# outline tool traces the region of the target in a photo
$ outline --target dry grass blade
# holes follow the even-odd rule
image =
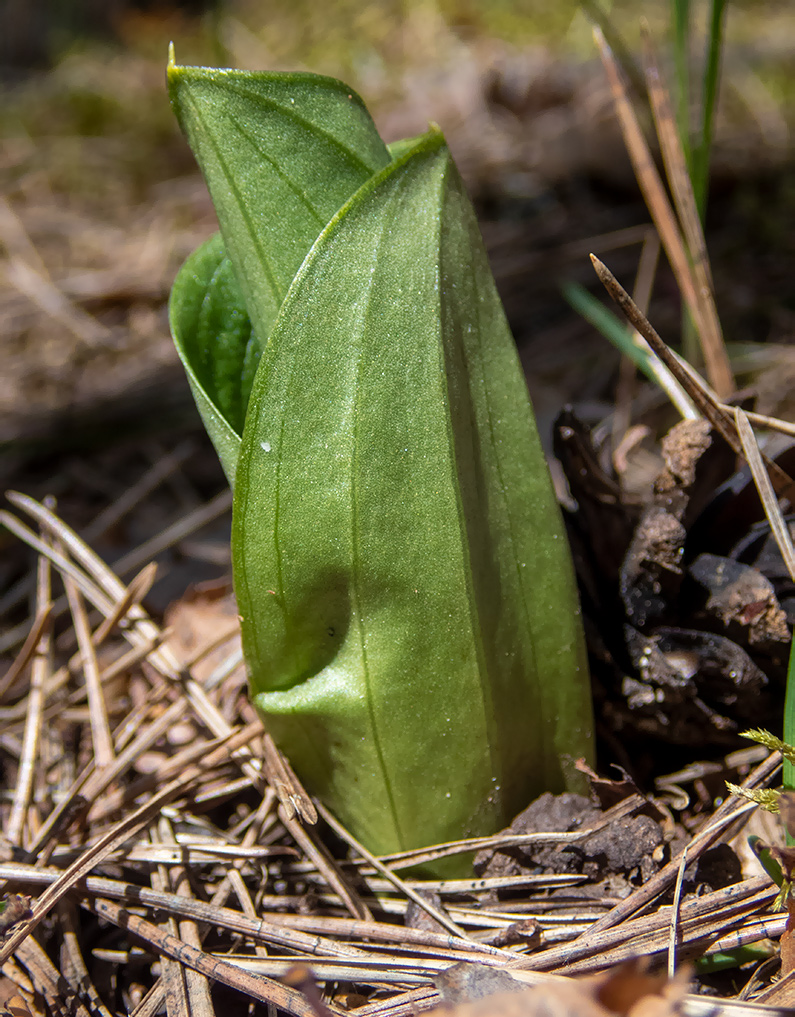
[[[50,910],[77,882],[117,848],[132,832],[143,827],[167,804],[182,796],[197,780],[202,771],[197,767],[167,785],[147,802],[114,826],[67,869],[60,876],[35,903],[32,917],[9,936],[0,949],[0,963],[4,962],[30,934]]]
[[[42,716],[52,664],[51,656],[52,640],[50,628],[46,627],[42,631],[33,658],[21,757],[11,810],[5,835],[12,844],[19,845],[23,844],[26,816],[32,794],[42,723]],[[51,603],[51,578],[49,561],[44,557],[39,557],[37,571],[37,616],[42,617]]]
[[[430,903],[398,877],[384,864],[364,848],[335,818],[320,802],[318,806],[321,815],[334,831],[346,841],[359,855],[385,877],[391,885],[404,894],[455,936],[466,939],[466,933],[442,910]]]
[[[70,527],[34,499],[18,492],[8,491],[7,498],[17,507],[29,514],[43,527],[61,538],[74,559],[86,571],[74,573],[78,583],[85,582],[85,573],[94,576],[100,589],[116,603],[125,597],[125,588],[118,576],[102,560]],[[149,563],[150,558],[225,513],[231,507],[231,493],[227,489],[206,505],[200,507],[149,541],[135,549],[113,566],[122,575]],[[141,607],[134,603],[128,615],[135,624],[128,638],[140,645],[142,641],[156,636],[156,631]],[[18,537],[38,550],[41,546],[34,534],[11,514],[0,511],[0,520]],[[154,653],[160,668],[173,679],[177,676],[178,666],[171,653],[165,650]],[[107,617],[112,614],[112,609],[97,591],[91,591],[81,584],[82,593]],[[0,649],[8,648],[21,640],[26,630],[23,626],[21,636],[16,628],[4,634],[0,642]],[[59,598],[52,610],[57,618],[66,607],[65,598]]]
[[[702,331],[700,335],[707,374],[714,388],[725,398],[734,388],[732,371],[726,351],[714,298],[714,291],[706,244],[684,152],[669,98],[669,92],[663,83],[647,23],[642,19],[642,35],[644,44],[648,90],[657,133],[669,182],[691,261]]]
[[[674,355],[611,272],[593,253],[591,259],[598,277],[610,295],[634,327],[641,333],[657,356],[667,365],[703,415],[738,455],[742,455],[742,447],[737,434],[733,418],[704,386],[696,381],[696,375],[692,368],[685,368],[678,358]],[[788,499],[791,505],[795,505],[795,482],[775,463],[763,457],[776,493]]]
[[[89,707],[95,766],[100,770],[104,770],[111,765],[115,756],[110,726],[100,676],[100,672],[91,631],[83,599],[75,581],[67,574],[63,574],[63,580],[81,658]],[[60,542],[56,540],[55,547],[63,553]],[[115,616],[115,611],[108,617]]]
[[[177,960],[208,978],[218,981],[264,1003],[279,1007],[295,1017],[315,1017],[313,1010],[301,994],[262,975],[254,975],[218,957],[211,956],[173,936],[163,932],[155,926],[110,901],[100,899],[89,906],[99,916],[128,931],[147,942],[157,952]],[[334,1013],[341,1016],[342,1012],[335,1009]]]
[[[681,897],[685,871],[687,864],[688,845],[684,846],[682,853],[674,890],[674,896],[671,915],[668,948],[668,975],[671,979],[675,974],[677,966],[677,948],[679,936]]]
[[[89,876],[80,880],[80,890],[94,897],[107,897],[134,908],[147,907],[154,911],[161,910],[198,922],[209,924],[269,945],[274,945],[309,955],[318,953],[345,958],[365,956],[359,947],[325,938],[317,933],[308,934],[284,924],[295,916],[275,915],[279,922],[258,916],[249,917],[238,911],[169,892],[161,892],[104,877]],[[61,876],[60,870],[13,863],[0,863],[0,876],[28,886],[52,886]],[[489,948],[478,950],[478,956],[495,953]],[[384,931],[394,927],[382,925]],[[392,929],[399,935],[402,929]]]
[[[0,523],[21,540],[45,557],[49,559],[60,572],[73,578],[85,596],[104,613],[110,613],[112,609],[112,603],[81,569],[39,537],[28,527],[10,513],[4,510],[0,510]]]
[[[95,648],[99,647],[105,640],[110,632],[124,619],[133,605],[139,604],[146,596],[155,580],[157,572],[157,562],[151,562],[142,569],[140,573],[136,575],[113,606],[112,610],[103,620],[91,638],[91,645]]]
[[[51,628],[53,608],[52,602],[48,602],[39,608],[35,617],[29,633],[17,657],[4,676],[0,680],[0,702],[4,697],[13,686],[32,658],[40,641],[45,634]]]
[[[604,969],[637,956],[660,954],[667,950],[670,936],[670,915],[661,910],[647,916],[626,919],[611,927],[598,931],[598,923],[579,939],[517,960],[514,966],[538,970],[560,970],[570,974],[582,974]],[[682,905],[679,923],[680,938],[679,945],[680,953],[688,946],[694,946],[696,953],[700,953],[713,938],[733,928],[739,920],[769,906],[775,898],[777,889],[766,876],[759,876],[686,902]]]
[[[795,437],[795,423],[790,422],[758,413],[746,410],[745,414],[748,420],[752,425],[777,431],[790,436]],[[720,407],[727,412],[733,412],[734,407],[723,405]]]
[[[62,953],[61,968],[64,975],[68,969],[71,983],[79,986],[81,994],[87,999],[93,1017],[112,1017],[111,1013],[103,1003],[93,984],[84,960],[80,945],[80,932],[74,902],[66,900],[60,902],[58,910],[64,941],[64,949]]]
[[[703,345],[711,326],[703,319],[702,304],[686,248],[674,213],[629,99],[617,64],[600,30],[594,27],[594,36],[607,74],[624,140],[640,187],[676,278],[679,289],[695,323]],[[704,344],[704,350],[710,381],[722,398],[728,397],[734,389],[730,371],[727,377],[724,371],[718,367],[712,352]]]
[[[711,293],[713,285],[705,239],[698,211],[685,156],[670,99],[670,91],[663,82],[648,23],[645,18],[641,18],[641,33],[644,49],[646,82],[657,134],[677,213],[697,277],[703,272]]]
[[[290,835],[305,852],[321,874],[340,897],[350,913],[356,918],[372,920],[372,913],[356,889],[322,843],[311,836],[294,816],[289,816],[281,806],[279,812],[280,817]]]
[[[167,1017],[192,1017],[192,1011],[186,982],[187,970],[175,959],[167,955],[162,958],[161,980],[164,986]],[[160,865],[153,870],[150,877],[152,888],[156,891],[165,891],[168,887],[168,873],[164,866]],[[171,914],[166,914],[161,923],[161,927],[168,936],[178,939],[178,927],[176,918]],[[150,836],[155,843],[154,832],[150,830]]]
[[[56,286],[44,275],[34,269],[26,262],[18,258],[13,258],[8,262],[5,272],[7,281],[39,308],[43,313],[66,327],[82,345],[90,349],[108,343],[111,332],[94,317],[75,304]]]
[[[749,466],[769,524],[791,579],[795,582],[795,552],[790,534],[774,491],[754,434],[747,416],[740,407],[734,409],[737,430],[745,458]]]
[[[310,825],[316,824],[318,819],[317,811],[313,802],[300,783],[291,767],[267,731],[263,731],[262,742],[264,760],[269,783],[277,795],[287,816],[291,819],[297,816]]]
[[[124,588],[119,579],[75,533],[45,507],[26,496],[11,491],[9,498],[14,504],[27,512],[48,530],[58,535],[78,562],[88,570],[102,592],[98,597],[104,607],[104,613],[110,613],[111,607],[106,598],[117,600],[124,595]],[[173,680],[180,677],[188,700],[197,714],[217,738],[228,738],[231,732],[230,726],[204,690],[191,676],[182,671],[172,653],[165,647],[150,655],[150,661],[165,678]],[[310,856],[331,885],[342,898],[355,917],[369,917],[369,912],[324,847],[308,836],[296,820],[284,817],[284,821],[291,834]],[[135,622],[133,628],[124,631],[125,636],[138,642],[156,637],[159,631],[140,606],[132,604],[127,616]],[[238,750],[236,754],[245,773],[260,790],[264,789],[261,762],[246,751]],[[59,556],[59,564],[71,569],[71,564]],[[213,513],[218,511],[217,499],[211,504]],[[96,594],[93,582],[90,589]]]
[[[757,997],[757,1003],[762,1004],[767,1007],[776,1008],[778,1013],[791,1013],[795,1006],[795,971],[792,971],[771,986]]]
[[[468,838],[423,849],[416,849],[382,856],[380,860],[394,869],[418,866],[452,855],[477,852],[488,848],[501,849],[537,844],[563,845],[583,840],[643,806],[645,801],[640,794],[633,794],[610,809],[592,824],[572,832],[538,833],[517,834],[511,833],[502,833],[488,837]]]
[[[77,986],[68,982],[64,975],[55,968],[44,950],[34,939],[30,938],[21,944],[16,952],[17,959],[27,970],[34,988],[43,998],[50,1012],[58,1017],[94,1017],[80,998]]]
[[[81,569],[77,569],[62,556],[49,555],[60,570],[65,570],[77,580],[83,593],[106,617],[112,613],[114,603],[124,597],[125,587],[119,578],[79,536],[59,518],[36,500],[18,492],[11,491],[6,494],[13,505],[29,514],[42,527],[60,539]],[[132,604],[127,616],[133,624],[124,631],[125,637],[138,645],[159,635],[158,629],[138,604]],[[167,678],[174,680],[179,676],[179,664],[165,645],[152,654],[151,663]],[[13,522],[19,536],[29,544],[33,535],[9,513],[0,513],[3,522],[10,527]],[[93,581],[88,580],[87,574],[91,576]]]

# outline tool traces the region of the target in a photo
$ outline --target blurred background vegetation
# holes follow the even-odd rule
[[[343,78],[363,95],[387,140],[420,132],[431,119],[443,127],[480,213],[483,230],[544,429],[562,403],[574,400],[587,420],[599,420],[611,409],[619,358],[566,304],[559,292],[562,279],[575,279],[596,290],[587,256],[589,249],[606,257],[619,277],[631,282],[648,219],[622,146],[586,14],[575,0],[410,0],[361,3],[353,0],[200,0],[166,3],[142,0],[6,0],[0,7],[0,350],[0,445],[7,475],[46,450],[91,445],[133,428],[192,427],[196,419],[169,340],[165,301],[180,261],[215,227],[212,207],[165,99],[164,77],[167,43],[174,39],[178,62],[266,69],[307,69]],[[736,362],[763,392],[764,409],[779,410],[789,361],[779,356],[795,333],[793,124],[795,105],[795,27],[789,2],[749,0],[729,4],[708,230],[720,311]],[[646,15],[663,52],[671,28],[668,1],[602,3],[631,53],[638,51],[639,15]],[[665,337],[674,341],[679,328],[679,295],[663,266],[650,312]],[[707,3],[692,3],[694,64],[702,59]]]

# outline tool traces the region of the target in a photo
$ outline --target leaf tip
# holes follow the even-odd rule
[[[173,41],[169,41],[168,50],[167,71],[171,71],[172,69],[176,67],[175,54],[175,49]]]

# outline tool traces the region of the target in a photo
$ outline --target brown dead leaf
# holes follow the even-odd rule
[[[0,936],[4,935],[15,925],[31,916],[31,900],[28,895],[12,894],[7,896],[3,902],[3,906],[0,912]]]
[[[22,997],[18,995],[14,995],[5,1001],[2,1011],[0,1011],[0,1017],[34,1017],[28,1005]]]
[[[2,1017],[33,1017],[33,1013],[24,999],[18,995],[14,995],[5,1002]]]
[[[549,980],[522,989],[503,991],[439,1008],[430,1012],[429,1017],[672,1017],[687,989],[690,972],[684,967],[671,981],[663,974],[648,974],[644,959],[629,961],[607,972],[585,978],[570,978],[551,976]],[[447,993],[446,971],[438,982],[446,998],[460,998],[460,992]],[[479,990],[470,977],[466,982],[470,996]],[[460,964],[455,969],[480,969],[481,965]],[[494,970],[486,967],[484,975],[493,976]],[[510,977],[507,972],[497,972],[503,977]]]
[[[201,659],[192,667],[193,676],[200,681],[206,678],[234,652],[240,648],[240,639],[237,606],[228,581],[221,584],[205,584],[189,589],[183,597],[172,603],[166,613],[165,622],[172,633],[168,645],[182,665],[189,665],[201,655]],[[218,644],[203,656],[201,651]]]

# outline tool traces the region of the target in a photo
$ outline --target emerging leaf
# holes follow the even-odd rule
[[[176,283],[172,304],[173,329],[200,408],[234,488],[233,563],[251,691],[267,725],[301,777],[373,851],[388,852],[499,829],[537,793],[578,785],[573,760],[591,755],[591,703],[573,571],[517,356],[471,207],[439,131],[385,148],[360,100],[340,83],[306,75],[260,75],[170,66],[172,100],[209,183],[234,273],[229,272],[221,243],[213,239],[191,258]]]
[[[255,379],[238,470],[233,535],[236,588],[254,699],[300,775],[372,849],[387,852],[500,828],[539,791],[567,786],[562,753],[589,754],[590,705],[571,567],[521,372],[469,204],[440,135],[434,132],[356,193],[319,238],[288,294]]]
[[[340,206],[377,170],[388,164],[391,157],[360,98],[339,81],[311,74],[271,74],[175,66],[172,55],[168,70],[169,90],[174,110],[206,177],[225,239],[212,238],[187,261],[175,282],[170,309],[172,331],[202,417],[232,486],[250,387],[259,354],[293,278],[314,241]],[[224,242],[232,258],[227,260]]]

